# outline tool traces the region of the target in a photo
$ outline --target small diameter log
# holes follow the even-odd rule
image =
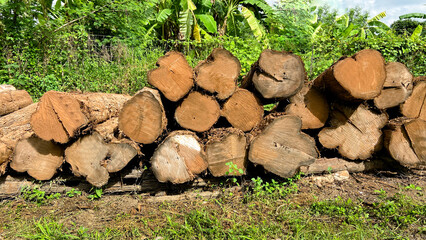
[[[198,132],[203,132],[208,130],[216,123],[220,116],[220,107],[217,101],[213,97],[203,94],[199,92],[191,92],[181,103],[176,109],[174,117],[178,124],[184,128],[192,130]]]
[[[244,79],[241,85],[242,88],[249,88],[253,87],[266,99],[280,99],[287,98],[296,94],[301,89],[306,78],[306,73],[303,62],[300,57],[291,53],[271,50],[267,49],[262,52],[257,62],[253,64],[250,71]]]
[[[195,81],[197,85],[211,93],[217,93],[216,97],[221,100],[227,99],[229,97],[234,93],[237,87],[237,80],[240,74],[241,69],[241,65],[238,59],[225,49],[219,48],[215,48],[209,56],[205,61],[201,61],[194,69],[195,73]]]
[[[159,92],[156,90],[145,87],[134,95],[130,100],[125,103],[119,115],[119,129],[127,136],[134,141],[139,143],[148,144],[153,143],[166,128],[167,124],[166,116]]]
[[[282,177],[286,178],[294,176],[301,166],[308,165],[314,162],[319,156],[316,148],[314,139],[300,131],[302,123],[299,117],[293,116],[288,116],[284,115],[273,120],[259,135],[255,137],[250,146],[249,155],[249,160],[254,163],[262,165],[267,170]]]
[[[405,129],[410,140],[412,148],[413,148],[420,162],[420,165],[426,165],[426,121],[421,119],[416,119],[414,120],[404,124]]]
[[[192,180],[198,174],[206,170],[208,165],[205,159],[205,155],[202,144],[199,141],[198,137],[193,133],[189,131],[174,131],[161,143],[155,151],[150,161],[151,161],[152,170],[159,182],[170,182],[175,184],[184,183]]]
[[[208,134],[209,139],[205,145],[206,158],[208,163],[208,168],[214,177],[228,176],[239,176],[245,174],[247,162],[247,139],[243,131],[232,128],[226,129],[212,129]],[[232,166],[228,165],[232,162]]]
[[[384,161],[380,160],[362,161],[350,161],[338,158],[318,158],[311,164],[307,166],[302,166],[299,170],[305,174],[319,174],[324,173],[344,171],[346,170],[351,173],[369,171],[374,170],[381,169],[385,167]]]
[[[130,98],[130,96],[117,94],[97,93],[85,93],[81,94],[75,93],[65,93],[53,91],[49,91],[44,94],[40,100],[39,106],[35,113],[31,116],[31,126],[35,133],[42,139],[48,141],[52,140],[59,143],[67,143],[72,138],[77,136],[82,128],[90,124],[94,125],[98,123],[103,122],[112,117],[117,116],[124,103]]]
[[[358,159],[365,160],[371,157],[373,153],[381,149],[382,145],[382,134],[381,130],[386,124],[388,119],[386,114],[373,112],[366,105],[361,104],[357,107],[340,106],[336,104],[333,106],[333,110],[331,114],[330,127],[323,128],[318,135],[320,143],[325,147],[331,149],[338,148],[339,153],[344,157],[354,160]]]
[[[165,56],[159,58],[156,64],[157,64],[158,68],[151,70],[148,74],[148,83],[157,88],[162,92],[165,97],[171,101],[176,102],[182,98],[189,92],[192,87],[194,83],[193,74],[193,70],[186,60],[185,56],[181,53],[172,51],[165,54]]]
[[[238,89],[224,104],[221,111],[221,115],[225,117],[232,126],[243,131],[248,131],[252,130],[255,126],[259,124],[263,117],[264,111],[263,107],[260,102],[253,93],[245,89]]]
[[[380,109],[385,109],[397,106],[402,103],[411,95],[413,88],[413,76],[405,65],[401,63],[397,62],[391,62],[386,64],[386,78],[384,83],[383,88],[379,96],[374,99],[374,104]]]
[[[334,64],[314,80],[314,85],[320,89],[331,93],[342,100],[351,101],[368,100],[377,97],[381,91],[386,77],[386,73],[384,59],[378,51],[370,49],[365,49],[350,57],[343,58]]]
[[[285,110],[286,114],[300,117],[302,121],[302,129],[315,129],[323,127],[328,118],[329,114],[329,106],[327,101],[323,94],[319,91],[313,87],[308,86],[304,86],[300,92],[290,98],[290,104],[286,106]]]
[[[27,91],[23,90],[10,90],[8,91],[4,91],[0,92],[0,116],[5,115],[20,109],[29,105],[33,103],[33,102],[30,95],[29,95]]]
[[[426,81],[419,81],[415,83],[415,85],[413,91],[411,95],[400,107],[402,115],[409,118],[419,118],[425,120],[426,120]]]

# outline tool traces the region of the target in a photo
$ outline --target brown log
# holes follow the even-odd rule
[[[167,121],[164,108],[161,99],[159,92],[156,90],[145,87],[137,93],[128,101],[124,105],[119,115],[119,129],[127,136],[134,141],[139,143],[148,144],[154,142],[166,128],[167,124]]]
[[[366,105],[361,104],[356,107],[343,106],[335,104],[331,113],[330,127],[323,128],[318,135],[320,143],[325,147],[331,149],[338,148],[339,153],[343,156],[352,160],[360,159],[361,160],[365,160],[371,157],[373,153],[381,149],[382,145],[382,134],[381,130],[386,124],[388,119],[386,114],[373,112]]]
[[[229,97],[234,93],[237,87],[237,81],[240,74],[241,69],[241,65],[238,59],[225,49],[219,48],[215,48],[205,61],[201,61],[194,69],[195,73],[195,81],[197,85],[211,93],[217,93],[216,97],[221,100],[227,99]]]
[[[290,115],[292,115],[300,117],[302,121],[302,129],[315,129],[323,127],[328,118],[329,114],[329,106],[327,101],[323,94],[319,91],[313,87],[308,86],[304,86],[301,91],[289,99],[290,104],[286,106],[285,112]]]
[[[420,162],[420,165],[426,165],[426,121],[421,119],[416,119],[414,120],[404,124],[405,129],[410,140],[412,148],[413,148]]]
[[[30,95],[29,95],[27,91],[23,90],[10,90],[8,91],[4,91],[0,92],[0,116],[5,115],[20,109],[29,105],[33,103],[33,102]]]
[[[52,140],[61,143],[67,143],[70,139],[79,135],[80,130],[90,124],[93,125],[107,120],[112,117],[117,116],[125,101],[131,97],[126,95],[101,93],[66,93],[50,91],[44,94],[40,100],[38,108],[31,118],[31,126],[34,132],[42,139],[48,141]]]
[[[380,109],[385,109],[397,106],[402,103],[411,95],[413,88],[413,76],[405,65],[401,63],[397,62],[391,62],[386,64],[386,78],[384,83],[383,88],[379,96],[377,96],[374,100],[375,105]]]
[[[239,176],[245,174],[247,162],[247,139],[243,131],[232,128],[228,128],[226,129],[213,129],[208,132],[208,140],[205,145],[206,159],[208,163],[208,168],[214,177],[228,176]],[[229,163],[235,165],[237,169],[230,169]],[[244,172],[240,173],[240,168]]]
[[[253,64],[250,71],[244,79],[241,85],[242,88],[250,88],[254,87],[265,99],[283,99],[294,95],[301,89],[306,78],[306,73],[303,62],[300,57],[291,53],[283,51],[283,52],[266,49],[261,53],[257,62]]]
[[[349,101],[368,100],[377,97],[381,91],[386,77],[386,73],[384,59],[378,51],[370,49],[365,49],[350,57],[343,58],[334,64],[314,80],[314,85],[320,89],[331,93],[335,96],[343,100]]]
[[[258,98],[254,94],[249,91],[245,89],[238,89],[224,104],[221,111],[221,115],[225,117],[232,126],[239,129],[243,131],[250,131],[254,127],[259,124],[263,117],[264,111],[263,107]]]
[[[198,174],[206,170],[208,165],[205,159],[205,155],[202,144],[199,141],[198,137],[193,133],[189,131],[174,131],[167,136],[165,140],[161,143],[155,151],[150,161],[152,170],[157,179],[161,182],[170,182],[175,184],[187,182],[193,180],[196,174]]]
[[[338,158],[318,158],[311,164],[307,166],[302,166],[299,170],[305,174],[318,174],[330,172],[337,172],[346,170],[351,173],[369,171],[374,170],[381,169],[385,167],[384,161],[379,159],[375,159],[370,161],[350,161]]]
[[[0,84],[0,92],[9,91],[17,90],[16,89],[14,86],[5,84]]]
[[[425,120],[426,120],[426,81],[420,81],[416,82],[411,95],[400,107],[402,115],[409,118],[419,118]]]
[[[213,97],[203,94],[199,92],[191,92],[181,103],[176,109],[174,117],[178,124],[184,128],[192,130],[198,132],[203,132],[208,130],[216,123],[220,116],[220,107],[217,101]]]
[[[249,155],[249,160],[254,163],[262,165],[267,170],[282,177],[286,178],[294,176],[301,166],[313,163],[319,156],[316,148],[314,139],[305,134],[300,131],[302,123],[299,117],[293,116],[288,116],[284,115],[273,120],[259,135],[255,137],[250,146]]]
[[[165,56],[159,58],[156,64],[157,64],[158,68],[151,70],[148,74],[148,83],[157,88],[162,92],[165,97],[171,101],[176,102],[182,98],[189,92],[192,87],[194,82],[193,75],[193,71],[191,66],[187,63],[185,56],[181,53],[172,51],[165,54]]]

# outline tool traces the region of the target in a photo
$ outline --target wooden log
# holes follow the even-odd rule
[[[426,120],[426,81],[419,81],[415,83],[412,94],[411,95],[402,105],[401,103],[400,109],[403,116],[410,118],[419,118],[425,120]]]
[[[112,117],[117,116],[123,105],[130,97],[126,95],[101,93],[65,93],[53,91],[49,91],[44,94],[40,100],[38,108],[31,118],[31,126],[34,132],[42,139],[48,141],[52,140],[59,143],[67,143],[72,138],[78,136],[83,128],[89,125],[93,125],[107,120]]]
[[[16,89],[14,86],[5,84],[0,84],[0,92],[9,91],[17,90]]]
[[[220,116],[220,107],[217,101],[213,97],[194,91],[189,94],[180,104],[177,108],[174,115],[175,119],[179,125],[186,129],[189,129],[198,132],[203,132],[208,130],[216,123]]]
[[[266,49],[261,53],[257,62],[253,64],[250,71],[241,83],[241,87],[250,89],[253,87],[266,99],[281,99],[290,97],[297,93],[301,89],[306,78],[306,73],[303,62],[299,56],[288,52],[283,51],[283,52]]]
[[[33,103],[33,102],[30,95],[29,95],[27,91],[23,90],[10,90],[8,91],[4,91],[0,92],[0,116],[5,115],[20,109],[29,105]]]
[[[302,122],[302,129],[315,129],[320,128],[324,126],[328,118],[329,114],[329,106],[327,101],[323,94],[319,91],[313,87],[309,86],[304,86],[300,92],[293,96],[289,99],[290,103],[286,106],[285,110],[286,114],[297,116],[301,118]]]
[[[301,166],[312,164],[319,155],[316,148],[314,139],[300,131],[302,123],[299,117],[293,116],[288,116],[284,115],[275,119],[257,136],[253,140],[250,146],[248,159],[253,163],[262,165],[267,170],[282,177],[286,178],[294,176]]]
[[[237,87],[237,81],[240,74],[241,69],[241,65],[238,59],[225,49],[219,48],[215,48],[205,61],[201,61],[194,69],[195,73],[195,81],[198,86],[206,90],[211,93],[217,93],[216,97],[221,100],[227,99],[229,97],[234,93]]]
[[[420,165],[426,165],[426,121],[421,119],[416,119],[414,120],[404,124],[404,126],[411,143],[411,145],[418,158],[420,162]]]
[[[330,127],[323,128],[318,135],[320,143],[326,148],[332,149],[337,148],[340,154],[344,157],[354,160],[358,159],[365,160],[371,157],[373,153],[381,149],[382,145],[382,134],[381,130],[386,124],[388,119],[385,113],[372,112],[366,105],[361,104],[356,107],[345,106],[335,104],[332,108],[330,123]]]
[[[145,87],[137,93],[129,100],[124,105],[119,115],[119,129],[127,136],[134,141],[139,143],[148,144],[154,142],[166,128],[167,124],[167,120],[165,112],[159,92],[156,90]]]
[[[161,143],[155,151],[151,159],[151,168],[158,181],[163,182],[170,182],[175,184],[187,182],[193,180],[196,175],[206,170],[208,165],[205,159],[205,155],[203,147],[198,138],[195,134],[189,131],[174,131],[167,136],[165,140]]]
[[[324,173],[344,171],[346,170],[351,173],[369,171],[374,170],[381,169],[385,168],[385,164],[383,160],[376,159],[369,161],[350,161],[338,158],[318,158],[311,164],[307,166],[302,166],[299,170],[305,174],[320,174]]]
[[[378,50],[366,49],[360,51],[351,57],[342,58],[320,75],[314,80],[314,86],[318,87],[321,90],[326,91],[343,100],[350,101],[356,101],[373,99],[379,95],[383,86],[386,77],[386,73],[384,59]]]
[[[185,96],[190,90],[193,86],[194,82],[193,71],[191,66],[187,63],[185,56],[181,53],[172,51],[165,54],[165,56],[159,58],[156,64],[159,67],[148,72],[148,83],[157,88],[162,92],[165,97],[171,101],[175,102],[179,100]]]
[[[247,147],[248,149],[247,139],[243,131],[233,128],[229,128],[225,129],[213,129],[207,133],[208,139],[207,143],[205,145],[206,159],[208,164],[208,168],[214,177],[228,176],[239,176],[245,174],[247,162]],[[230,166],[230,162],[236,169]]]
[[[411,94],[413,89],[413,76],[405,65],[401,63],[397,62],[390,62],[386,64],[386,77],[381,94],[374,99],[374,104],[380,109],[385,109],[397,106],[404,102]]]
[[[221,115],[225,117],[232,126],[239,129],[243,131],[249,131],[259,124],[263,117],[264,111],[263,107],[258,98],[254,94],[249,91],[245,89],[238,89],[223,105],[221,112]]]

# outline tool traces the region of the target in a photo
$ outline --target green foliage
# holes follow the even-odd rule
[[[39,207],[40,206],[47,203],[51,200],[54,199],[58,199],[61,195],[60,193],[50,194],[46,194],[45,191],[40,190],[40,186],[28,187],[30,186],[25,186],[21,189],[20,193],[20,197],[22,197],[25,201],[32,202],[36,203]]]
[[[95,187],[91,189],[91,194],[88,195],[87,198],[93,201],[93,200],[97,200],[101,198],[103,193],[103,192],[102,188],[99,188]]]
[[[81,196],[82,194],[82,192],[77,190],[73,188],[71,190],[65,193],[66,196],[71,198],[77,196]]]
[[[279,182],[273,179],[270,181],[265,181],[259,177],[251,179],[252,183],[251,182],[250,193],[246,195],[246,199],[249,201],[260,199],[280,199],[284,198],[290,194],[298,192],[298,187],[296,181],[300,179],[301,175],[302,174],[298,174],[292,178],[289,178],[282,182]]]
[[[345,200],[339,197],[338,198],[330,201],[324,201],[316,202],[311,205],[310,209],[313,213],[317,215],[324,214],[334,218],[338,219],[347,224],[351,224],[355,225],[370,221],[369,215],[361,205],[356,204],[349,198]]]
[[[76,239],[80,239],[80,238],[74,235],[67,233],[67,231],[64,227],[63,224],[58,223],[54,221],[48,221],[45,219],[41,219],[39,220],[34,223],[36,230],[34,234],[23,236],[27,239],[42,240],[59,240]]]

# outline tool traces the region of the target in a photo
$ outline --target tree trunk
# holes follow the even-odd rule
[[[426,165],[426,121],[421,119],[416,119],[414,120],[404,124],[405,129],[410,140],[412,148],[413,148],[420,162],[420,165]]]
[[[263,117],[264,110],[258,98],[256,98],[254,94],[249,91],[245,89],[238,89],[224,104],[221,111],[221,115],[225,117],[232,126],[239,129],[243,131],[250,131],[254,127],[259,124]]]
[[[257,62],[253,64],[250,71],[243,80],[241,87],[250,89],[253,87],[266,99],[280,99],[287,98],[296,94],[301,89],[306,78],[306,73],[303,62],[300,57],[288,52],[281,52],[267,49],[262,52]]]
[[[23,90],[11,90],[7,91],[4,91],[0,92],[0,116],[5,115],[25,107],[33,103],[33,102],[30,95],[29,95],[27,91]]]
[[[301,166],[313,163],[319,156],[316,148],[314,139],[305,134],[300,131],[302,123],[299,117],[286,115],[277,118],[272,121],[259,135],[255,137],[250,146],[249,155],[249,160],[254,163],[262,165],[267,170],[282,177],[286,178],[294,176]]]
[[[101,93],[85,93],[81,94],[75,93],[66,93],[50,91],[44,94],[40,100],[39,106],[31,118],[31,126],[35,133],[42,139],[48,141],[53,140],[59,143],[67,143],[70,139],[79,135],[82,129],[90,124],[93,125],[107,120],[112,117],[117,116],[125,101],[131,97],[126,95]]]
[[[165,56],[159,58],[157,62],[158,68],[151,70],[148,74],[148,83],[157,88],[162,92],[165,97],[171,101],[176,102],[182,98],[189,92],[192,87],[194,83],[193,74],[193,70],[186,60],[185,56],[181,53],[172,51],[165,54]]]
[[[411,95],[401,106],[401,112],[403,116],[410,118],[419,118],[425,120],[426,120],[426,81],[419,81],[417,82],[416,82]]]
[[[205,159],[205,155],[202,144],[199,141],[198,137],[193,133],[189,131],[174,131],[161,143],[155,151],[151,159],[152,170],[157,179],[161,182],[171,182],[175,184],[184,183],[192,180],[198,174],[206,170],[208,165]]]
[[[127,136],[134,141],[139,143],[148,144],[153,143],[167,127],[167,121],[164,108],[158,91],[145,87],[137,93],[128,101],[124,105],[119,115],[119,129]]]
[[[319,174],[333,172],[337,172],[346,170],[351,173],[369,171],[374,170],[381,169],[385,167],[384,161],[380,160],[362,161],[348,161],[343,159],[337,158],[320,158],[315,160],[315,162],[307,166],[302,166],[300,170],[302,172],[305,174]]]
[[[243,131],[232,128],[226,129],[212,129],[208,134],[208,140],[205,146],[206,158],[208,163],[208,167],[213,176],[217,177],[226,176],[239,176],[245,174],[247,162],[247,139]]]
[[[325,147],[331,149],[338,148],[339,153],[343,156],[352,160],[360,159],[363,160],[370,158],[373,153],[381,149],[382,145],[382,134],[381,130],[386,124],[388,119],[386,114],[373,112],[366,105],[361,104],[356,107],[343,106],[335,104],[331,113],[330,127],[323,128],[318,135],[320,143]]]
[[[185,98],[177,108],[175,112],[175,119],[179,125],[184,128],[192,130],[198,132],[203,132],[208,130],[216,123],[220,116],[220,107],[217,101],[213,97],[203,94],[199,92],[192,92]]]
[[[342,58],[334,64],[314,80],[314,86],[331,93],[340,99],[348,101],[356,101],[373,99],[379,95],[382,89],[386,76],[385,64],[382,55],[378,51],[370,49],[366,49],[357,53],[351,57]]]
[[[285,112],[290,115],[292,115],[300,117],[302,121],[302,129],[315,129],[323,127],[328,118],[329,114],[329,106],[327,101],[323,94],[317,90],[313,87],[308,86],[304,86],[301,91],[289,99],[290,100],[290,104],[286,106]]]
[[[235,91],[237,87],[237,81],[241,70],[241,66],[239,60],[228,51],[224,49],[220,48],[215,48],[206,60],[201,62],[196,66],[195,71],[195,80],[197,85],[211,93],[217,93],[216,97],[221,100],[229,98]]]

